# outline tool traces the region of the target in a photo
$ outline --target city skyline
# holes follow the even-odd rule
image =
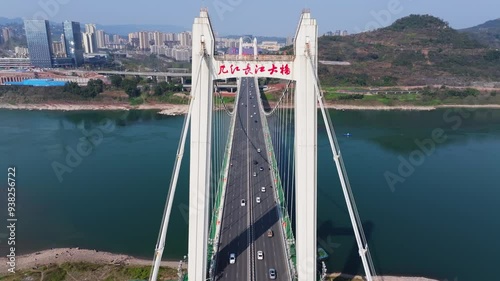
[[[176,26],[190,31],[193,19],[198,15],[200,7],[207,7],[216,32],[222,36],[242,34],[252,34],[260,36],[288,36],[294,33],[300,13],[303,8],[309,8],[319,24],[320,34],[337,30],[346,30],[351,34],[387,26],[399,18],[412,14],[430,14],[449,22],[451,27],[458,29],[474,26],[499,17],[500,2],[493,0],[479,0],[469,3],[463,3],[457,8],[456,1],[444,0],[436,3],[430,0],[415,1],[411,0],[379,0],[366,3],[360,0],[341,2],[298,1],[293,3],[271,3],[260,0],[251,1],[235,0],[213,0],[176,3],[154,0],[141,1],[142,5],[127,5],[117,1],[106,1],[88,0],[84,2],[68,0],[27,0],[22,3],[12,0],[5,0],[0,17],[31,19],[46,19],[52,22],[61,22],[68,20],[84,23],[95,23],[99,25],[148,24]],[[487,7],[480,14],[477,7]],[[92,9],[92,13],[81,12]]]

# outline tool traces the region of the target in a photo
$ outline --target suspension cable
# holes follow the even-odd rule
[[[185,144],[190,124],[193,105],[193,100],[198,97],[192,95],[197,92],[193,89],[197,88],[201,73],[200,72],[203,60],[201,59],[204,55],[203,53],[200,57],[200,62],[198,69],[195,86],[192,90],[190,103],[187,115],[185,117],[181,134],[181,139],[177,151],[177,156],[175,160],[174,167],[167,197],[167,202],[165,206],[162,222],[153,260],[152,269],[149,278],[150,281],[156,281],[158,276],[159,269],[165,245],[167,231],[173,203],[176,189],[180,170],[185,148]]]
[[[290,80],[287,84],[287,85],[284,90],[280,98],[275,106],[270,112],[265,112],[264,110],[264,115],[267,116],[269,116],[273,114],[275,110],[279,107],[282,102],[283,99],[287,93],[289,89],[289,85],[293,82]]]
[[[216,72],[215,65],[214,66],[211,60],[210,60],[206,63],[208,63],[210,68],[211,68],[212,78],[214,81],[217,77],[215,75]],[[235,108],[233,108],[233,111],[230,111],[228,107],[226,105],[223,99],[221,98],[224,108],[229,115],[232,115],[234,112]],[[220,91],[216,91],[216,92],[220,97],[222,97]],[[217,82],[214,83],[217,85]],[[236,105],[235,106],[236,108]]]
[[[316,83],[314,84],[318,102],[319,102],[322,114],[325,124],[333,155],[333,159],[336,164],[342,188],[348,209],[352,225],[357,242],[360,256],[361,257],[367,280],[372,281],[372,276],[376,276],[376,275],[370,253],[368,249],[368,244],[364,232],[352,191],[345,168],[340,151],[340,147],[337,140],[330,115],[326,113],[323,94],[317,73],[314,70],[314,65],[312,61],[312,57],[307,53],[310,70],[314,74]]]
[[[221,93],[218,89],[219,89],[217,81],[215,81],[215,86],[214,84],[215,89],[215,93],[216,93],[220,100],[222,105],[223,105],[224,109],[229,116],[232,116],[234,113],[234,109],[233,107],[233,111],[229,110],[229,109],[224,100]]]
[[[290,106],[293,102],[292,98],[291,91],[287,94],[287,103],[286,105],[288,114],[286,122],[287,126],[286,127],[286,141],[291,143],[287,144],[288,156],[286,163],[287,163],[287,175],[286,179],[287,183],[287,200],[289,203],[287,207],[289,211],[290,223],[293,223],[294,214],[292,209],[294,204],[292,198],[294,192],[294,188],[291,184],[291,178],[293,175],[291,169],[291,161],[293,148],[293,144],[292,140],[290,136],[292,129],[292,111]]]

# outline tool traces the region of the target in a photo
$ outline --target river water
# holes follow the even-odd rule
[[[500,134],[500,110],[458,110],[449,109],[426,112],[394,111],[331,111],[350,181],[378,274],[434,277],[441,280],[496,280],[500,249]],[[7,167],[16,166],[18,221],[16,232],[18,254],[56,247],[80,247],[152,258],[184,117],[159,115],[152,111],[108,112],[78,112],[18,111],[0,110],[0,157],[2,182],[6,183]],[[319,243],[330,254],[328,271],[358,272],[362,269],[324,127],[320,121],[318,139],[318,229]],[[187,236],[188,162],[184,161],[172,215],[164,258],[178,259],[187,253]],[[0,249],[5,249],[4,233],[0,232]],[[5,222],[6,211],[1,210],[1,220]]]

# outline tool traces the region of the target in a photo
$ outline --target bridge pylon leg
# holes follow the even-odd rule
[[[310,12],[304,10],[302,14],[300,24],[295,37],[295,49],[294,78],[296,82],[295,97],[295,145],[296,211],[296,254],[298,281],[305,281],[316,280],[317,250],[317,150],[317,98],[315,90],[316,76],[312,69],[317,70],[317,38],[318,30],[316,20],[311,18]],[[310,63],[314,64],[311,69]]]
[[[188,253],[188,277],[190,281],[205,281],[207,277],[207,258],[209,215],[210,186],[212,107],[213,81],[211,67],[214,51],[215,41],[207,10],[201,10],[199,17],[194,20],[192,38],[193,42],[192,57],[192,81],[198,81],[192,85],[192,104],[190,154],[190,175],[189,198],[189,230]]]

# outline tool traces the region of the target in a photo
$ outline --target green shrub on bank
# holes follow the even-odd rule
[[[357,100],[365,98],[363,94],[349,94],[347,95],[342,95],[337,98],[340,100]]]
[[[66,92],[81,96],[87,98],[93,98],[95,97],[104,90],[104,85],[102,80],[98,79],[93,79],[89,80],[86,87],[81,87],[75,82],[70,82],[66,83],[63,89],[64,92]]]
[[[43,281],[64,281],[66,277],[67,273],[64,269],[57,267],[59,268],[56,268],[47,272],[45,272],[44,276]]]

